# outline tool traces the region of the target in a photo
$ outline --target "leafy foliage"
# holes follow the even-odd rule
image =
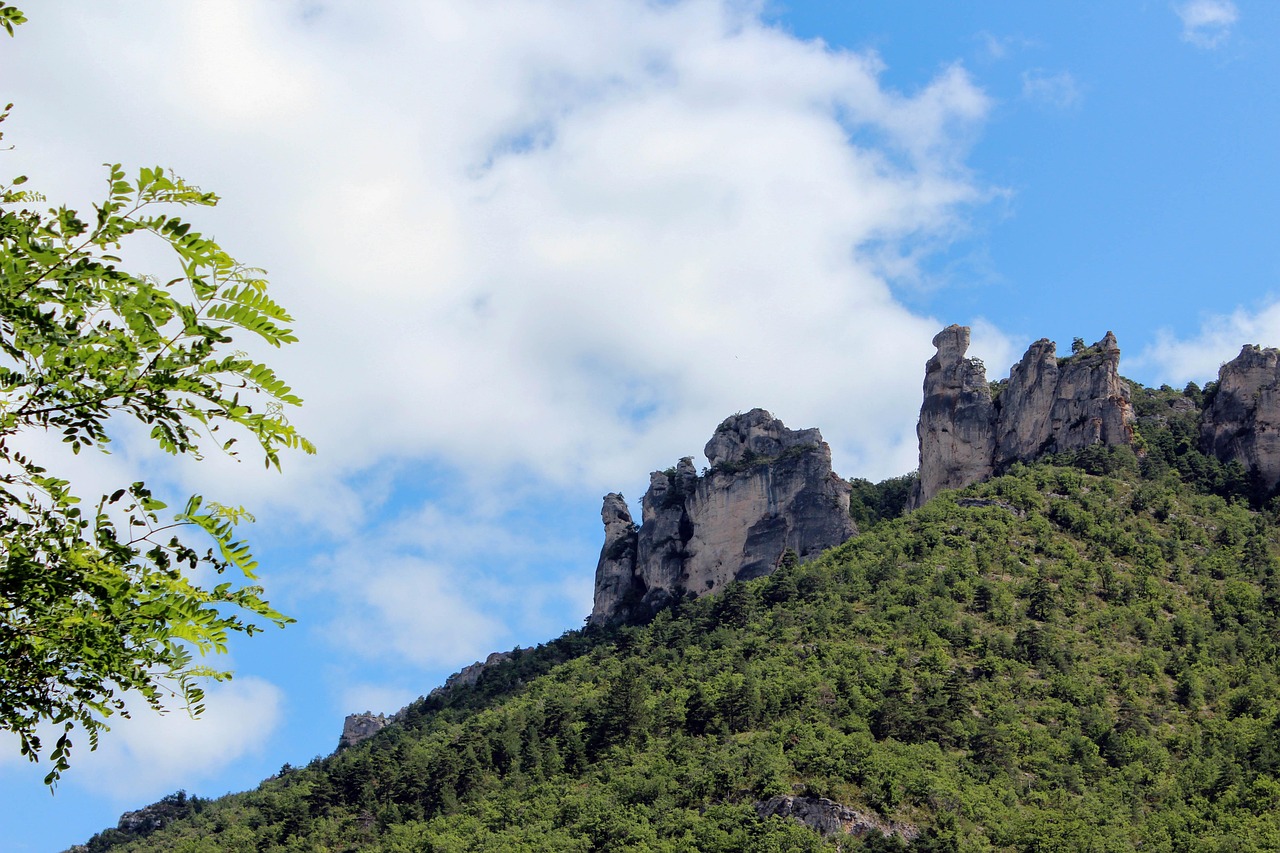
[[[278,467],[281,449],[315,450],[288,421],[282,409],[302,402],[268,366],[233,348],[234,337],[247,335],[274,347],[295,341],[286,312],[269,297],[262,271],[247,267],[171,212],[175,207],[214,206],[218,198],[158,168],[143,168],[132,181],[119,165],[109,167],[106,195],[87,219],[67,207],[36,209],[43,197],[24,188],[25,177],[0,187],[0,727],[18,733],[23,754],[37,761],[43,748],[36,726],[47,720],[62,730],[50,753],[50,785],[68,766],[74,728],[83,726],[93,747],[109,716],[125,712],[125,696],[134,692],[156,710],[170,694],[197,715],[202,709],[201,677],[230,677],[201,663],[196,654],[224,651],[231,632],[255,633],[260,619],[280,625],[292,621],[270,607],[258,585],[223,581],[208,589],[194,583],[192,571],[201,567],[253,579],[257,563],[233,529],[247,512],[194,497],[171,519],[160,518],[165,507],[142,482],[126,484],[86,506],[69,483],[29,450],[31,433],[57,433],[72,453],[108,447],[109,425],[120,419],[140,422],[163,451],[199,457],[204,445],[234,455],[237,436],[249,435],[263,451],[266,465]],[[173,252],[174,275],[166,281],[124,269],[123,253],[148,238]],[[212,539],[213,547],[201,549],[183,537],[196,529]],[[21,23],[21,14],[0,7],[0,26]]]
[[[917,474],[913,473],[888,479],[874,484],[862,478],[854,478],[850,480],[851,489],[850,514],[859,530],[865,532],[881,522],[898,517],[904,513],[917,482]]]
[[[256,790],[207,803],[199,814],[112,848],[126,850],[861,850],[1267,850],[1280,846],[1280,575],[1275,516],[1194,488],[1167,472],[1150,479],[1121,455],[1107,477],[1054,465],[1028,466],[887,521],[819,559],[659,613],[650,624],[595,636],[576,633],[485,671],[477,684],[412,705],[402,722],[357,746],[269,780]],[[823,837],[788,820],[759,817],[752,804],[780,794],[820,796],[920,830],[918,837]]]

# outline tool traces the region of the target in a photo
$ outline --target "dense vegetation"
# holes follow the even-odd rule
[[[1280,849],[1280,587],[1276,512],[1246,475],[1198,454],[1193,436],[1200,398],[1164,388],[1137,392],[1141,456],[1126,448],[1093,451],[1013,469],[990,482],[941,496],[914,513],[868,525],[871,529],[819,559],[662,612],[651,623],[597,635],[574,633],[485,672],[477,685],[418,702],[399,724],[358,746],[271,778],[254,791],[188,806],[186,816],[152,833],[107,831],[88,850],[671,851],[884,850],[1154,851]],[[918,836],[823,837],[791,820],[758,817],[754,804],[781,793],[823,797],[919,830]]]

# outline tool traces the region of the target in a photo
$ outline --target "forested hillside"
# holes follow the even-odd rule
[[[129,831],[110,830],[90,841],[87,850],[662,851],[896,850],[1149,851],[1280,849],[1280,587],[1276,509],[1237,465],[1224,466],[1194,449],[1201,392],[1134,391],[1140,426],[1135,448],[1097,449],[1022,467],[893,519],[903,482],[854,490],[865,532],[818,559],[662,612],[648,625],[569,635],[486,671],[478,684],[415,703],[402,722],[359,745],[265,781],[257,790],[216,800],[170,797],[165,818]],[[824,835],[764,806],[781,795],[840,803],[857,831]]]

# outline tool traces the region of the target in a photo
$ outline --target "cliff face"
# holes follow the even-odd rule
[[[1237,357],[1220,368],[1218,389],[1201,420],[1201,449],[1225,461],[1237,460],[1261,478],[1267,489],[1274,489],[1280,481],[1280,350],[1246,344]]]
[[[1078,450],[1096,444],[1114,445],[1131,443],[1133,414],[1128,383],[1120,377],[1118,368],[1120,351],[1113,333],[1108,332],[1101,341],[1061,362],[1055,357],[1056,345],[1047,339],[1036,341],[1012,371],[1006,388],[999,401],[999,437],[995,463],[996,470],[1001,470],[1016,461],[1033,459],[1042,453]]]
[[[1114,445],[1131,443],[1133,414],[1129,386],[1118,374],[1120,351],[1113,334],[1065,360],[1057,359],[1055,343],[1045,338],[1034,343],[1012,370],[1001,393],[993,400],[981,361],[964,358],[969,342],[969,328],[953,324],[933,339],[938,352],[926,365],[923,405],[917,431],[920,442],[920,477],[912,506],[919,506],[943,489],[958,488],[990,477],[1017,461],[1029,461],[1045,453],[1078,450],[1096,444]]]
[[[984,367],[978,360],[965,357],[970,340],[970,328],[952,324],[932,339],[938,353],[926,363],[923,403],[917,428],[920,450],[918,493],[925,496],[916,505],[941,490],[958,488],[990,476],[995,448],[996,412]]]
[[[396,717],[388,717],[380,713],[376,714],[367,712],[347,715],[344,721],[343,729],[339,743],[339,749],[347,748],[366,740],[396,720]]]
[[[673,470],[653,473],[642,501],[642,523],[636,527],[620,494],[606,495],[602,512],[606,535],[596,573],[595,601],[589,624],[599,624],[651,613],[676,597],[714,592],[733,580],[745,580],[772,572],[788,548],[803,560],[844,541],[858,532],[849,515],[849,485],[831,471],[830,449],[817,429],[791,430],[762,409],[730,417],[719,426],[704,450],[711,469],[700,477],[689,457],[682,459]]]

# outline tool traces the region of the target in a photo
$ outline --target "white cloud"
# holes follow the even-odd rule
[[[346,713],[361,713],[366,712],[392,714],[403,708],[422,695],[424,691],[421,687],[413,688],[378,684],[354,683],[344,687],[341,693],[339,707]]]
[[[987,31],[982,31],[975,36],[981,47],[981,58],[990,61],[997,61],[1005,59],[1012,53],[1025,51],[1041,45],[1035,40],[1022,35],[1013,35],[999,36]]]
[[[74,83],[76,111],[39,79],[23,77],[10,134],[36,183],[70,185],[65,163],[164,161],[226,196],[223,211],[201,217],[237,255],[270,267],[279,297],[296,310],[302,343],[273,356],[309,403],[294,419],[321,444],[320,462],[287,461],[287,477],[258,478],[250,465],[201,465],[192,483],[219,496],[217,477],[307,509],[320,493],[358,515],[360,502],[338,478],[398,458],[444,458],[482,477],[516,464],[555,482],[607,487],[700,439],[726,414],[762,403],[793,424],[823,426],[844,465],[866,474],[909,432],[919,369],[938,323],[899,306],[864,247],[949,233],[959,208],[984,197],[961,166],[968,138],[985,118],[989,102],[960,67],[949,68],[917,93],[895,93],[881,84],[879,59],[797,41],[728,3],[528,2],[402,4],[366,21],[355,6],[336,2],[311,19],[240,4],[74,4],[47,12],[50,30],[92,32],[64,72]],[[37,55],[49,45],[28,31],[14,46]],[[56,152],[30,143],[32,126],[59,142]],[[122,63],[111,46],[131,45]],[[850,139],[882,139],[875,148]]]
[[[1188,338],[1179,338],[1166,329],[1158,333],[1156,342],[1145,349],[1133,362],[1136,366],[1153,374],[1156,382],[1180,386],[1191,380],[1200,384],[1217,378],[1219,367],[1239,354],[1242,344],[1253,343],[1263,346],[1280,346],[1280,300],[1251,311],[1239,307],[1229,315],[1212,315],[1205,318],[1198,333]]]
[[[460,573],[454,567],[395,553],[384,552],[366,556],[351,549],[326,562],[328,574],[325,580],[336,600],[337,614],[326,634],[343,653],[371,660],[395,660],[426,668],[451,665],[484,655],[505,640],[503,626],[494,614],[482,612],[484,585],[473,577],[470,584],[457,584]]]
[[[1182,36],[1183,40],[1202,48],[1216,48],[1225,42],[1230,36],[1232,28],[1239,18],[1238,8],[1232,0],[1187,0],[1174,6],[1174,10],[1183,24]]]
[[[261,751],[281,723],[284,700],[280,688],[258,677],[242,677],[229,682],[209,684],[205,689],[205,711],[196,719],[178,707],[159,715],[137,699],[127,701],[131,717],[112,716],[108,721],[111,730],[101,734],[98,749],[90,751],[88,737],[81,731],[72,732],[71,770],[65,771],[60,784],[81,788],[119,803],[143,801],[210,778],[238,762]],[[0,749],[0,766],[27,762],[18,756],[16,737],[5,733],[5,747]],[[46,725],[39,730],[46,756],[62,730]],[[41,778],[48,769],[43,763],[32,767]]]
[[[1043,105],[1060,109],[1066,109],[1078,106],[1082,97],[1080,88],[1073,75],[1068,71],[1050,72],[1043,69],[1033,69],[1022,73],[1022,94],[1023,98]]]

